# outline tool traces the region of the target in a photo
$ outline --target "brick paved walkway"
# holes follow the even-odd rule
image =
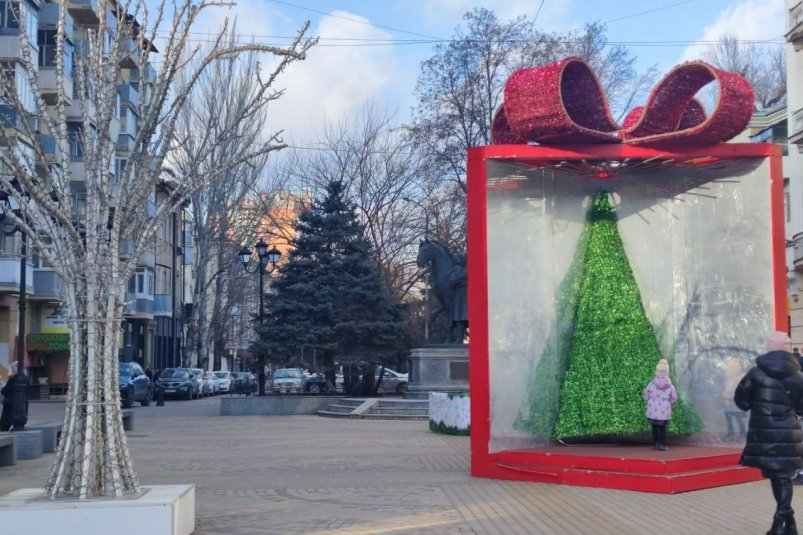
[[[770,526],[773,504],[768,481],[675,495],[662,495],[540,484],[475,479],[468,476],[469,439],[429,433],[426,422],[336,420],[310,416],[270,417],[217,417],[217,398],[187,402],[169,402],[167,407],[136,408],[135,430],[128,435],[142,484],[194,483],[197,489],[197,535],[276,534],[352,535],[373,534],[662,534],[761,534]],[[14,467],[0,467],[0,495],[21,487],[41,486],[53,457],[47,455],[35,461],[21,461]],[[32,404],[31,422],[61,418],[60,404]],[[798,487],[794,507],[803,514],[803,487]]]

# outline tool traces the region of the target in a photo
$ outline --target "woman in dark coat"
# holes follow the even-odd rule
[[[734,401],[741,410],[750,411],[747,442],[742,455],[741,464],[761,469],[764,476],[770,479],[773,493],[777,505],[771,530],[767,535],[797,534],[794,512],[791,506],[793,490],[793,479],[797,470],[803,466],[803,438],[798,417],[803,414],[803,378],[798,361],[791,353],[791,341],[785,333],[775,332],[769,336],[767,343],[768,353],[757,357],[756,364],[739,383],[734,394]]]
[[[9,431],[12,426],[13,420],[13,394],[14,388],[17,378],[16,374],[17,370],[17,363],[13,362],[11,365],[10,375],[6,384],[0,390],[0,394],[2,394],[2,410],[0,413],[0,431],[4,432]]]

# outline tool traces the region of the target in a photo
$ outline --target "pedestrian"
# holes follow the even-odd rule
[[[803,411],[803,375],[797,359],[791,354],[791,339],[784,332],[773,332],[767,338],[767,352],[756,359],[756,364],[739,383],[734,394],[734,401],[741,410],[750,412],[746,445],[741,456],[741,464],[761,469],[764,476],[770,480],[776,507],[772,525],[768,535],[797,535],[797,530],[792,507],[793,481],[796,471],[803,466],[803,437],[799,421]]]
[[[800,364],[801,359],[801,355],[798,347],[794,347],[792,353],[798,360]]]
[[[664,451],[668,449],[666,445],[666,428],[671,418],[673,404],[677,402],[677,392],[669,377],[669,366],[666,359],[660,359],[656,366],[655,377],[645,388],[643,392],[643,398],[647,403],[646,415],[652,427],[653,449]]]
[[[152,383],[154,379],[154,375],[151,369],[149,367],[145,369],[145,374]]]
[[[0,431],[5,432],[9,431],[11,429],[13,421],[13,396],[14,386],[17,380],[17,372],[18,366],[16,361],[11,363],[10,368],[10,375],[6,384],[0,389],[0,393],[2,396],[2,412],[0,412]]]

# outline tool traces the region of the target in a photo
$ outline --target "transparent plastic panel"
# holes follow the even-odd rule
[[[555,355],[565,355],[573,337],[569,311],[577,304],[572,293],[572,271],[591,198],[596,192],[605,191],[615,208],[621,238],[661,353],[674,359],[673,381],[682,395],[692,402],[704,428],[690,437],[692,443],[722,444],[727,428],[725,412],[736,410],[731,399],[736,382],[764,350],[765,337],[773,328],[773,291],[770,204],[769,160],[760,158],[745,158],[697,166],[650,165],[633,161],[616,172],[620,175],[602,180],[590,177],[585,166],[577,165],[536,167],[501,161],[487,162],[487,202],[491,451],[546,445],[554,440],[545,429],[558,417],[560,384],[566,365]],[[539,425],[519,425],[536,411]]]

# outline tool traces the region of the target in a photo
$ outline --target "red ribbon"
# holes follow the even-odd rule
[[[729,140],[743,131],[752,117],[754,106],[754,92],[748,81],[739,74],[722,70],[701,61],[687,62],[672,69],[652,91],[645,106],[631,110],[620,128],[611,116],[606,96],[595,74],[581,57],[570,57],[539,67],[517,70],[509,78],[505,86],[504,104],[496,113],[492,127],[492,144],[519,144],[533,142],[544,144],[599,143],[624,143],[643,146],[697,146],[715,144]],[[709,118],[694,96],[703,86],[718,81],[720,94],[716,107]]]

